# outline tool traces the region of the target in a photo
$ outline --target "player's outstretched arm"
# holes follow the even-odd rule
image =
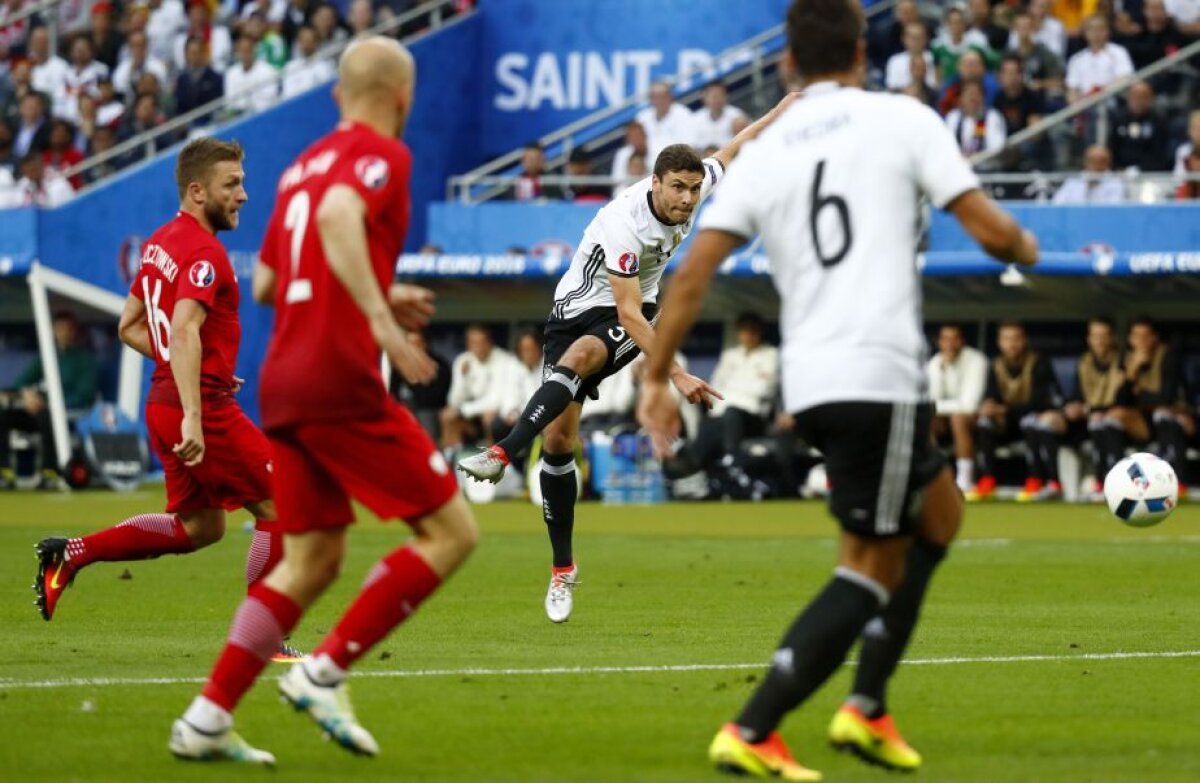
[[[181,441],[173,447],[173,451],[190,467],[203,461],[205,447],[202,430],[202,417],[200,381],[202,357],[202,347],[200,329],[206,319],[207,311],[199,301],[192,299],[181,299],[176,302],[171,322],[170,368],[175,381],[184,415],[181,427]]]
[[[120,340],[126,345],[148,358],[155,359],[144,302],[131,294],[127,299],[119,322],[118,333]]]
[[[255,302],[272,307],[275,300],[277,275],[274,269],[260,261],[255,264],[252,275],[252,295]]]
[[[339,281],[368,321],[373,337],[405,379],[411,383],[428,383],[436,375],[436,365],[426,354],[412,347],[394,317],[391,306],[377,282],[371,266],[365,220],[368,206],[354,188],[344,185],[335,185],[328,189],[317,209],[316,220],[323,251],[331,271]]]
[[[672,277],[655,331],[655,341],[650,350],[643,349],[647,355],[647,367],[638,412],[639,421],[650,433],[656,453],[661,456],[673,453],[670,445],[680,434],[678,411],[666,385],[675,355],[698,316],[710,282],[717,268],[733,250],[745,243],[746,238],[723,231],[707,229],[699,232],[682,264]]]
[[[800,93],[789,93],[766,114],[745,128],[738,134],[723,148],[713,155],[726,168],[737,155],[742,144],[756,137],[788,108],[799,97]]]
[[[1038,244],[1036,238],[1030,231],[1023,229],[1012,216],[979,190],[974,189],[960,195],[947,207],[966,231],[987,253],[1000,261],[1028,266],[1034,265],[1038,258]]]

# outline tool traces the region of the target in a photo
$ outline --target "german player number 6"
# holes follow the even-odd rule
[[[170,320],[165,312],[158,307],[161,297],[163,280],[155,280],[151,290],[149,277],[142,277],[141,281],[142,285],[143,301],[146,309],[149,331],[155,352],[163,362],[170,361],[170,341],[171,329]]]
[[[845,199],[837,195],[821,195],[821,187],[826,161],[822,159],[816,166],[811,193],[810,229],[815,253],[823,268],[830,268],[842,261],[851,249],[853,237],[849,209]],[[841,224],[842,234],[842,242],[836,253],[826,254],[826,249],[822,246],[818,223],[822,211],[828,208],[833,208]]]
[[[286,291],[285,302],[290,304],[312,300],[312,284],[310,279],[299,277],[299,266],[302,247],[311,212],[311,199],[307,191],[299,191],[291,198],[286,209],[284,222],[285,228],[291,232],[290,252],[291,256],[291,278]]]

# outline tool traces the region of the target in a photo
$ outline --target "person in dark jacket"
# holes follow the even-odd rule
[[[185,51],[187,68],[178,75],[175,88],[176,106],[176,114],[181,115],[220,98],[223,94],[223,78],[208,64],[208,52],[204,41],[196,36],[187,41]],[[206,114],[193,120],[193,125],[203,125],[211,119],[211,114]]]
[[[435,352],[429,351],[425,333],[413,331],[408,336],[413,345],[421,351],[428,354],[437,366],[436,374],[433,380],[426,384],[411,384],[404,380],[399,372],[393,369],[389,386],[392,396],[411,410],[422,426],[436,442],[439,438],[439,413],[446,406],[451,380],[451,364]]]

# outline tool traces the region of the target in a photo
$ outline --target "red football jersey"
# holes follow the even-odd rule
[[[176,217],[158,229],[143,245],[140,267],[129,292],[145,305],[156,365],[147,402],[179,405],[179,395],[170,366],[171,324],[176,302],[182,299],[195,299],[208,311],[199,333],[202,344],[201,391],[204,402],[209,403],[231,397],[241,331],[238,313],[240,294],[234,271],[222,244],[191,215],[180,211]]]
[[[380,371],[380,351],[360,310],[329,268],[315,223],[315,214],[328,188],[340,184],[353,188],[366,204],[366,226],[372,270],[382,290],[390,286],[409,223],[411,154],[405,144],[384,136],[362,124],[344,123],[308,148],[282,175],[277,188],[276,205],[264,238],[259,260],[276,271],[275,325],[260,379],[262,420],[265,428],[285,426],[294,422],[344,418],[373,418],[385,415],[388,396]]]

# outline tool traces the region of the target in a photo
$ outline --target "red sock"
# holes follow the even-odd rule
[[[227,642],[201,694],[231,713],[244,694],[248,691],[283,639],[296,625],[302,613],[302,608],[287,596],[260,583],[251,587],[246,598],[235,614]]]
[[[393,552],[377,563],[368,576],[359,595],[336,626],[313,653],[314,657],[325,653],[341,668],[346,669],[413,613],[416,609],[441,583],[441,579],[411,547],[404,547]]]
[[[98,561],[126,561],[153,558],[166,554],[181,554],[194,551],[194,547],[183,526],[175,515],[159,513],[134,516],[111,528],[79,538],[68,539],[67,549],[68,561],[77,569]]]
[[[258,520],[246,561],[245,572],[247,587],[252,587],[269,574],[282,558],[283,552],[283,537],[281,533],[269,531],[270,523],[262,520]]]

